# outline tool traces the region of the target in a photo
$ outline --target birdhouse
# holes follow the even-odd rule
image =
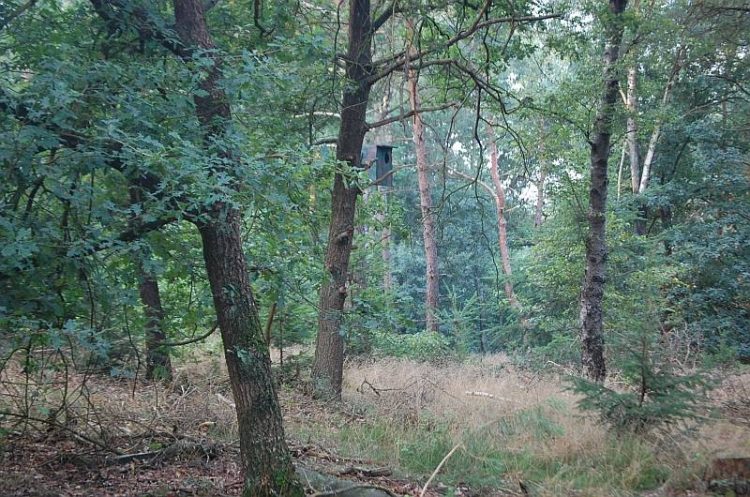
[[[362,151],[361,162],[363,167],[368,170],[369,176],[374,185],[379,185],[389,187],[393,187],[393,177],[392,154],[393,146],[387,145],[364,145]]]

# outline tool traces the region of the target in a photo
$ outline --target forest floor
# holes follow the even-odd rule
[[[434,364],[388,359],[347,364],[343,402],[329,405],[307,396],[301,361],[287,358],[280,393],[289,441],[296,463],[310,470],[387,488],[396,494],[417,496],[435,469],[443,462],[441,471],[430,484],[425,496],[638,496],[705,495],[705,471],[716,457],[750,457],[750,371],[727,373],[720,386],[711,392],[711,408],[701,422],[648,437],[617,437],[576,409],[576,397],[565,389],[564,374],[556,365],[547,373],[534,373],[514,367],[504,356],[473,358],[464,363]],[[27,407],[37,421],[12,423],[5,417],[0,435],[0,497],[148,496],[153,497],[230,496],[240,495],[239,452],[229,383],[219,358],[203,353],[198,360],[183,359],[176,381],[169,387],[130,380],[93,376],[69,375],[65,383],[61,372],[39,375],[36,381],[6,367],[0,392],[1,409]],[[44,405],[57,405],[64,394],[67,399],[64,410],[50,412]]]

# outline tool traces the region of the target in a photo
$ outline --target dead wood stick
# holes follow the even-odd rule
[[[216,397],[221,401],[226,404],[232,407],[232,408],[236,408],[236,404],[228,398],[223,395],[220,393],[216,393]]]
[[[314,493],[309,497],[333,497],[341,495],[353,490],[359,490],[370,489],[377,490],[383,492],[391,497],[399,497],[388,489],[384,487],[376,485],[368,484],[357,484],[344,488],[330,491],[318,492]]]
[[[339,472],[338,475],[341,476],[352,474],[356,474],[368,477],[390,476],[392,474],[392,470],[386,467],[376,468],[365,468],[354,466],[349,466]]]
[[[431,475],[423,487],[419,497],[424,497],[427,490],[432,481],[439,472],[448,459],[453,455],[458,448],[462,446],[462,443],[458,443],[451,449],[441,461]]]
[[[489,398],[502,401],[511,402],[516,402],[511,399],[506,398],[497,396],[493,394],[487,392],[477,391],[464,391],[465,395]]]
[[[128,463],[132,461],[152,459],[161,454],[162,450],[157,451],[152,451],[130,454],[125,454],[110,458],[109,457],[107,461],[111,464],[121,464]]]

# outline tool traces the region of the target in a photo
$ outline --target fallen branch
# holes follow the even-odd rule
[[[367,484],[354,484],[347,480],[343,480],[301,466],[297,466],[296,471],[300,481],[304,482],[311,492],[312,497],[398,497],[391,490],[377,485]]]
[[[23,414],[15,413],[8,411],[0,411],[0,418],[5,417],[10,417],[24,420],[37,422],[45,424],[51,427],[65,431],[78,440],[89,443],[101,449],[118,454],[122,454],[122,452],[103,441],[99,441],[59,423],[52,419],[43,419]]]
[[[419,497],[424,497],[425,494],[430,484],[435,477],[439,472],[443,466],[447,461],[455,452],[458,448],[462,446],[462,443],[458,443],[451,449],[441,461],[431,475],[423,487]]]
[[[357,484],[340,489],[322,492],[317,492],[312,494],[311,497],[329,497],[342,496],[351,491],[358,490],[367,490],[367,489],[380,491],[391,497],[399,497],[394,493],[385,487],[369,484]]]
[[[217,447],[212,444],[207,445],[197,442],[182,439],[170,445],[159,450],[130,454],[124,454],[106,459],[108,464],[125,464],[134,461],[147,461],[151,462],[164,461],[178,458],[186,454],[198,455],[210,459],[215,457],[217,452]]]
[[[506,398],[497,396],[493,394],[487,392],[477,391],[464,391],[465,395],[472,396],[488,398],[497,400],[501,401],[512,402],[516,402],[511,399]]]
[[[374,477],[389,476],[392,474],[392,470],[386,467],[369,469],[355,466],[350,466],[338,472],[338,476],[342,476],[354,474],[361,476],[368,477]]]

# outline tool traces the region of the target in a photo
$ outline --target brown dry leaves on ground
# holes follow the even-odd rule
[[[97,376],[68,376],[68,401],[64,410],[50,418],[43,405],[59,405],[62,379],[57,375],[31,381],[34,415],[40,421],[26,422],[20,419],[3,419],[9,434],[0,438],[0,497],[187,497],[226,497],[240,495],[242,488],[235,418],[228,381],[222,365],[215,360],[184,366],[174,383],[168,387]],[[341,478],[388,488],[395,493],[419,494],[419,484],[396,480],[389,468],[379,468],[370,461],[340,457],[334,450],[290,439],[290,446],[296,463],[310,469]],[[352,422],[352,416],[344,406],[331,408],[297,391],[284,388],[281,395],[285,418],[307,423]],[[2,379],[14,388],[0,390],[0,398],[7,406],[21,403],[12,401],[20,393],[16,387],[26,381],[19,370],[5,369]]]

